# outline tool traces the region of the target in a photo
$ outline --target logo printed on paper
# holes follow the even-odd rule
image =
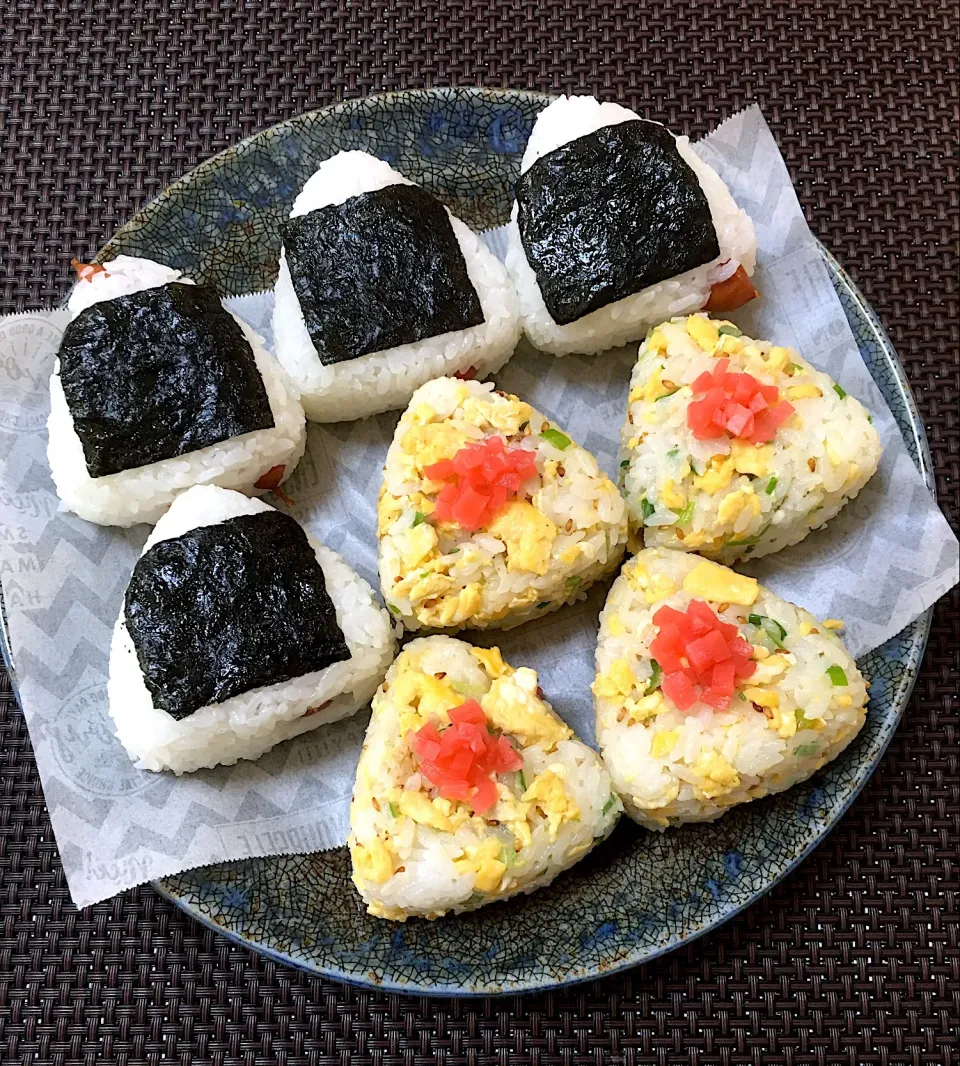
[[[107,709],[107,687],[105,683],[98,683],[81,690],[65,701],[57,718],[46,722],[45,729],[51,741],[52,751],[64,776],[81,790],[101,796],[122,797],[141,792],[156,783],[158,776],[135,768],[114,733]]]
[[[47,315],[23,315],[0,320],[0,427],[18,433],[32,433],[44,430],[49,406],[48,401],[47,382],[53,364],[52,357],[60,342],[62,331]]]

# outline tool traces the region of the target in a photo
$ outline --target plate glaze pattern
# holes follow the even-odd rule
[[[367,917],[350,883],[347,850],[234,862],[195,870],[157,882],[156,888],[203,922],[270,957],[341,980],[434,994],[486,994],[540,988],[582,980],[645,961],[707,931],[759,897],[806,855],[848,807],[882,755],[908,700],[930,627],[928,614],[860,662],[872,684],[868,724],[850,748],[822,774],[780,796],[738,808],[718,823],[655,835],[623,822],[610,840],[546,891],[454,919],[388,924]],[[270,287],[276,270],[278,226],[300,186],[322,160],[342,149],[361,148],[380,156],[436,193],[468,223],[479,229],[506,222],[522,150],[536,114],[550,99],[534,93],[444,89],[370,97],[298,117],[244,141],[196,169],[150,204],[99,253],[102,260],[123,253],[158,257],[232,294]],[[857,290],[831,257],[823,253],[859,346],[929,485],[931,465],[925,437],[901,366],[885,333]]]

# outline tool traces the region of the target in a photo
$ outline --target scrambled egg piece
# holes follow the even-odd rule
[[[734,467],[739,474],[751,474],[758,477],[766,476],[769,471],[769,465],[773,455],[774,449],[772,445],[753,445],[746,441],[735,437],[731,442],[731,456]]]
[[[454,861],[455,866],[459,873],[476,872],[474,887],[475,891],[490,893],[496,890],[506,870],[506,864],[499,859],[501,852],[501,844],[496,838],[490,838],[475,847],[469,846],[465,849],[465,856]]]
[[[467,585],[458,592],[438,598],[436,603],[431,606],[424,605],[417,610],[418,617],[424,624],[441,627],[461,624],[476,614],[481,602],[480,583],[472,583]]]
[[[644,565],[637,560],[625,568],[631,586],[637,590],[643,592],[647,603],[653,603],[672,595],[676,590],[676,585],[666,574],[660,573],[655,574],[652,578]]]
[[[693,480],[693,486],[696,491],[702,491],[712,495],[727,487],[732,479],[735,467],[735,461],[732,455],[714,455],[710,460],[703,474],[695,476]]]
[[[748,686],[744,688],[743,692],[746,699],[762,707],[771,709],[779,707],[779,695],[775,692],[756,686]]]
[[[804,384],[789,387],[787,390],[787,399],[794,400],[809,398],[821,398],[823,394],[820,388],[811,384]]]
[[[720,338],[719,353],[724,355],[737,354],[743,350],[744,343],[741,337],[737,337],[730,334],[722,334]]]
[[[393,876],[396,865],[394,855],[378,836],[366,842],[354,841],[352,851],[354,870],[354,878],[379,884],[384,882]]]
[[[722,525],[735,521],[744,510],[748,510],[754,518],[758,517],[762,511],[761,503],[752,488],[748,486],[730,493],[721,500],[718,510],[718,520]]]
[[[777,705],[770,709],[769,727],[777,732],[782,739],[789,739],[796,734],[798,727],[798,721],[793,711],[786,711]]]
[[[636,678],[626,658],[618,658],[611,663],[606,672],[598,675],[591,687],[597,697],[613,700],[629,695],[636,686]]]
[[[675,390],[670,386],[665,384],[662,380],[663,367],[659,365],[642,386],[637,386],[630,391],[628,398],[628,404],[643,400],[651,403]]]
[[[493,647],[489,649],[471,647],[471,652],[491,678],[495,679],[507,674],[512,674],[513,670],[503,661],[501,653],[498,647]]]
[[[772,346],[767,353],[764,361],[768,370],[772,372],[782,371],[791,360],[791,351],[781,346]]]
[[[680,491],[675,488],[674,483],[672,479],[668,479],[659,492],[660,499],[671,509],[680,509],[684,507],[687,501],[685,495]]]
[[[623,636],[626,632],[626,628],[619,615],[613,614],[607,621],[607,630],[610,636],[615,637]]]
[[[493,681],[489,690],[479,701],[491,725],[518,740],[523,748],[536,744],[541,746],[545,752],[553,751],[559,743],[573,736],[572,730],[558,717],[552,714],[537,694],[537,673],[529,668],[518,668],[512,675],[499,677]]]
[[[630,725],[642,723],[650,720],[668,709],[662,693],[658,690],[637,700],[629,699],[625,700],[624,707],[627,713],[627,724]]]
[[[418,571],[409,575],[393,586],[392,595],[397,598],[409,598],[415,605],[431,598],[443,596],[453,588],[453,580],[447,575],[431,569],[424,572]]]
[[[708,352],[712,352],[715,345],[719,342],[720,336],[714,323],[707,318],[696,315],[692,315],[687,318],[686,325],[687,332],[697,343],[703,349]]]
[[[392,692],[393,699],[401,710],[401,719],[405,710],[415,711],[421,720],[434,716],[445,719],[445,712],[463,701],[447,681],[422,672],[411,665],[401,657],[398,661],[403,667],[397,674],[393,681]],[[408,728],[419,728],[419,725],[413,725]],[[401,729],[404,735],[407,729]]]
[[[662,332],[658,329],[654,329],[647,340],[647,349],[657,352],[666,352],[667,348],[667,341]]]
[[[759,584],[755,578],[739,574],[724,566],[708,560],[703,560],[686,575],[683,584],[683,589],[692,595],[711,601],[750,606],[755,602],[759,594]]]
[[[419,791],[401,790],[397,804],[400,813],[412,819],[418,823],[445,832],[451,831],[453,827],[449,815],[450,805],[449,801],[439,798],[432,801],[427,795]]]
[[[668,755],[677,741],[680,733],[676,730],[662,730],[655,733],[652,739],[651,746],[651,756],[654,758],[662,758]]]
[[[464,431],[457,428],[448,421],[422,425],[414,425],[405,432],[400,442],[402,451],[413,457],[416,467],[420,470],[443,459],[450,458],[465,444],[473,440]]]
[[[536,778],[533,784],[524,792],[522,799],[534,806],[539,807],[547,819],[550,838],[555,840],[561,823],[566,820],[577,820],[580,816],[580,809],[571,797],[565,791],[562,778],[566,772],[562,764],[554,764]]]
[[[790,664],[783,655],[766,653],[762,661],[758,662],[750,679],[754,685],[761,685],[769,683],[783,674]],[[760,658],[756,654],[753,658]]]
[[[413,526],[407,530],[398,538],[402,563],[405,568],[411,569],[432,554],[438,542],[436,530],[430,523],[422,522],[418,526]]]
[[[740,780],[739,775],[726,759],[716,752],[711,750],[702,752],[691,768],[701,779],[699,787],[705,798],[713,799],[731,791],[739,786]]]
[[[382,487],[379,494],[377,506],[377,537],[383,537],[387,531],[400,516],[404,505],[403,501]]]
[[[520,427],[529,422],[532,416],[532,410],[530,405],[511,395],[495,396],[491,399],[482,399],[471,396],[462,404],[460,415],[463,419],[473,425],[482,426],[486,424],[510,436],[520,433]]]
[[[557,526],[529,502],[512,499],[487,527],[487,532],[505,543],[507,551],[506,564],[508,571],[529,571],[541,576],[548,572],[552,545],[558,534]]]

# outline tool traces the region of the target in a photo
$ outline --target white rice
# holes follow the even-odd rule
[[[447,211],[485,317],[481,325],[444,334],[326,366],[321,363],[306,326],[283,252],[275,289],[274,332],[277,357],[298,386],[308,419],[321,422],[352,420],[404,406],[417,388],[436,376],[456,374],[474,367],[480,379],[498,371],[512,355],[520,335],[517,296],[505,268],[464,223]],[[296,217],[395,184],[414,185],[382,160],[361,151],[343,152],[322,163],[296,199],[290,217]]]
[[[50,384],[51,408],[48,423],[48,458],[57,492],[65,508],[94,523],[121,526],[156,522],[178,493],[196,484],[210,484],[254,494],[262,491],[254,483],[275,466],[283,465],[285,481],[302,457],[306,440],[304,415],[295,390],[283,370],[265,348],[262,340],[245,322],[233,315],[250,345],[268,397],[275,427],[254,431],[172,458],[92,479],[89,472],[60,381],[58,360]],[[76,286],[67,305],[74,318],[84,309],[96,303],[173,282],[193,283],[177,271],[147,259],[121,256],[107,264],[107,273],[99,272]]]
[[[627,501],[632,532],[642,533],[644,544],[694,551],[725,563],[766,555],[798,542],[833,518],[876,472],[881,454],[880,440],[863,405],[851,395],[841,395],[831,377],[813,367],[794,350],[744,336],[718,335],[718,327],[739,331],[728,322],[697,315],[660,324],[642,343],[631,380],[626,420],[621,433],[621,481]],[[747,371],[766,385],[775,385],[796,410],[769,444],[752,450],[726,436],[698,442],[687,424],[687,410],[694,396],[690,386],[702,372],[712,371],[719,357],[728,358],[730,372]]]
[[[450,911],[461,912],[542,887],[582,858],[613,829],[622,807],[611,791],[610,776],[595,752],[578,740],[538,694],[536,672],[522,668],[513,671],[494,655],[449,637],[437,636],[413,640],[401,653],[378,691],[359,764],[351,809],[350,845],[356,885],[372,915],[402,921],[411,916],[435,918]],[[444,800],[421,772],[419,760],[411,751],[405,735],[430,719],[441,729],[450,723],[446,711],[470,698],[480,701],[490,724],[503,731],[523,759],[522,771],[496,774],[498,801],[481,817],[462,801]],[[546,783],[563,790],[550,801]],[[425,814],[408,805],[416,793]],[[506,715],[516,719],[517,731],[505,727]],[[425,692],[415,709],[410,693]]]
[[[649,646],[659,631],[652,617],[664,603],[682,611],[698,596],[684,588],[685,577],[705,561],[694,555],[661,549],[646,549],[628,562],[613,586],[602,614],[596,657],[597,680],[594,684],[598,744],[629,815],[652,830],[689,822],[714,820],[734,805],[784,790],[805,779],[842,752],[864,724],[867,698],[864,679],[838,637],[806,611],[779,598],[761,586],[752,606],[705,601],[726,622],[738,625],[741,635],[754,644],[758,672],[738,686],[761,688],[776,697],[777,707],[765,709],[735,695],[727,710],[719,711],[698,701],[682,713],[665,697],[654,707],[656,693],[646,693],[653,671]],[[786,631],[784,652],[748,620],[751,613],[775,619]],[[830,666],[841,667],[848,684],[836,686],[826,671]],[[623,662],[631,681],[623,685]]]
[[[379,568],[384,601],[408,629],[509,628],[583,597],[591,584],[615,570],[626,545],[626,511],[621,496],[590,453],[572,441],[562,449],[540,435],[551,423],[538,411],[516,397],[492,391],[494,385],[440,378],[419,389],[401,418],[385,462],[383,487],[378,505]],[[434,527],[429,518],[442,485],[425,478],[421,467],[453,454],[462,443],[478,442],[499,434],[508,447],[521,447],[534,453],[538,474],[522,486],[518,498],[526,501],[549,522],[543,523],[553,536],[543,565],[527,566],[497,525],[472,533],[452,523]],[[429,453],[424,453],[425,434],[442,434]],[[523,547],[530,548],[533,534],[525,536]]]
[[[592,354],[639,338],[648,324],[676,315],[700,309],[706,303],[713,285],[732,276],[741,265],[751,276],[755,267],[756,241],[752,220],[737,205],[717,173],[695,154],[686,137],[677,137],[677,148],[684,161],[693,169],[708,200],[720,248],[720,256],[709,263],[607,305],[567,325],[558,325],[547,310],[533,270],[526,258],[517,223],[517,204],[512,209],[506,262],[519,294],[521,319],[526,334],[537,348],[555,355],[574,353]],[[636,113],[615,103],[601,103],[591,96],[564,96],[551,103],[537,118],[521,163],[521,173],[525,173],[537,159],[565,144],[605,127],[640,118]]]
[[[205,706],[179,721],[152,704],[122,609],[112,639],[108,688],[109,707],[119,739],[139,769],[173,771],[177,774],[245,759],[255,759],[281,741],[355,713],[370,700],[394,655],[395,643],[389,616],[377,603],[370,587],[335,553],[309,537],[322,569],[338,622],[351,653],[350,659],[281,683],[254,689],[217,704]],[[178,537],[193,529],[221,522],[231,517],[271,510],[267,504],[239,493],[211,486],[197,486],[178,496],[149,537],[143,552],[162,540]]]

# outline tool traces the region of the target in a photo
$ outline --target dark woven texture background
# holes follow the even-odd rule
[[[67,288],[69,257],[89,254],[145,201],[203,158],[255,130],[308,108],[381,89],[476,84],[601,93],[698,135],[747,102],[759,101],[781,146],[814,230],[852,273],[883,319],[909,372],[933,448],[942,505],[956,524],[958,499],[957,12],[954,0],[920,0],[903,6],[824,0],[628,4],[574,0],[118,0],[90,3],[4,0],[0,38],[0,311],[50,304]],[[146,887],[78,913],[68,899],[21,715],[4,684],[0,705],[0,1058],[6,1063],[145,1062],[478,1063],[795,1064],[956,1063],[960,955],[957,914],[960,797],[957,704],[960,599],[942,601],[911,708],[876,776],[830,838],[785,883],[720,931],[644,968],[568,991],[484,1002],[413,999],[345,988],[274,965],[202,929]]]

